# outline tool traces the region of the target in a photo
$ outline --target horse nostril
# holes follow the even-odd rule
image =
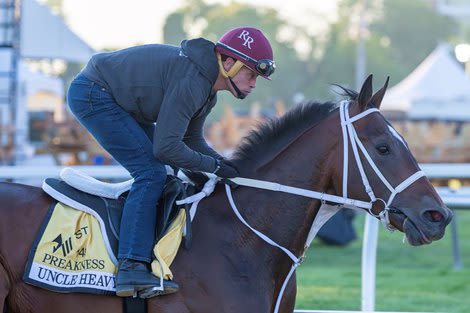
[[[434,222],[439,222],[443,220],[443,216],[440,212],[433,210],[431,210],[424,213],[425,217],[426,217],[430,220]]]

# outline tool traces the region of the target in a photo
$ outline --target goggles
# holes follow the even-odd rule
[[[233,53],[247,61],[253,64],[257,72],[263,76],[268,77],[274,73],[276,66],[274,61],[273,60],[265,59],[256,60],[241,52],[227,45],[217,41],[217,45]]]

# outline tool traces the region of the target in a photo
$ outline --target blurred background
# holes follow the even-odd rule
[[[77,164],[109,164],[114,163],[74,120],[67,110],[65,94],[70,82],[94,53],[149,43],[179,44],[181,40],[200,36],[215,41],[228,29],[241,25],[250,25],[262,29],[270,39],[274,48],[277,70],[271,82],[260,80],[257,87],[247,100],[241,101],[226,93],[221,96],[206,125],[206,138],[217,150],[227,154],[251,128],[264,119],[281,115],[291,107],[305,100],[334,100],[338,97],[330,85],[334,83],[356,89],[370,72],[374,74],[376,84],[381,84],[390,75],[391,87],[381,109],[406,139],[419,162],[470,162],[470,61],[470,1],[460,0],[439,1],[435,0],[353,0],[315,1],[258,1],[256,6],[249,1],[183,0],[166,1],[84,0],[0,0],[0,165],[37,164],[41,162],[58,165]]]

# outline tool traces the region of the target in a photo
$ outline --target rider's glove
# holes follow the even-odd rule
[[[240,176],[238,170],[233,163],[224,159],[219,159],[215,162],[217,162],[215,171],[213,173],[222,178],[232,178]]]

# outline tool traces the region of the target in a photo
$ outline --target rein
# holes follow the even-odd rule
[[[389,218],[389,212],[401,212],[389,207],[396,195],[404,190],[420,178],[426,175],[422,171],[418,171],[410,176],[394,188],[388,182],[375,164],[360,140],[354,127],[354,122],[372,113],[379,112],[378,108],[370,108],[352,117],[349,116],[349,107],[350,101],[342,101],[339,108],[340,112],[340,117],[343,139],[343,174],[342,197],[321,192],[288,186],[272,182],[239,177],[230,179],[233,183],[238,185],[267,190],[283,192],[320,200],[324,206],[326,201],[336,203],[336,211],[342,208],[361,209],[366,209],[370,214],[379,219],[386,228],[391,231],[396,230],[391,224]],[[284,252],[293,262],[291,268],[284,281],[278,296],[273,313],[278,313],[281,300],[287,284],[295,270],[302,263],[305,253],[315,236],[317,231],[321,225],[315,228],[316,224],[313,222],[301,257],[297,257],[290,251],[286,248],[278,244],[262,233],[251,227],[241,215],[234,202],[230,187],[227,183],[225,186],[227,196],[230,204],[234,212],[241,222],[263,240],[269,244],[278,248]],[[347,197],[348,168],[349,160],[349,142],[351,145],[355,160],[359,170],[364,188],[370,199],[370,202],[365,202]],[[360,150],[375,173],[381,180],[391,193],[389,197],[388,201],[376,197],[365,173],[363,165],[358,151]],[[214,190],[216,182],[219,178],[213,174],[206,173],[211,178],[206,184],[203,191],[189,198],[177,201],[178,204],[192,203],[191,214],[191,218],[194,217],[198,202]],[[373,202],[381,201],[384,205],[384,209],[378,214],[374,214],[372,211]],[[327,221],[323,218],[323,222]]]

